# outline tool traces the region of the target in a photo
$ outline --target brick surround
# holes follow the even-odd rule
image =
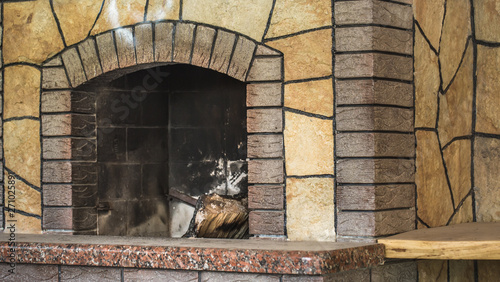
[[[335,70],[336,110],[336,128],[337,224],[337,240],[368,239],[408,231],[415,228],[415,187],[414,183],[415,155],[413,88],[412,45],[412,6],[390,1],[335,1],[336,43]]]
[[[44,195],[43,228],[47,230],[73,231],[77,233],[92,234],[98,221],[95,200],[97,192],[95,94],[71,90],[95,78],[108,80],[136,70],[171,63],[186,63],[215,70],[247,83],[247,121],[249,157],[248,174],[250,189],[250,202],[256,202],[264,196],[267,186],[271,188],[275,205],[250,205],[250,232],[254,235],[285,235],[283,185],[284,180],[283,151],[282,86],[282,55],[241,35],[201,25],[170,22],[161,22],[153,24],[139,24],[132,27],[110,31],[88,39],[64,51],[44,64],[42,72],[42,130],[43,156],[42,175]],[[135,39],[135,47],[122,39],[121,33],[129,33]]]

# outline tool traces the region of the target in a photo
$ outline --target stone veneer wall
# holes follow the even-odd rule
[[[415,28],[415,124],[417,143],[416,181],[417,187],[417,228],[424,228],[470,222],[488,222],[500,220],[500,152],[500,86],[498,78],[500,74],[500,7],[497,0],[449,0],[430,1],[414,0]],[[420,281],[493,281],[500,276],[500,263],[493,261],[420,261],[418,265]]]
[[[101,56],[101,62],[94,62],[90,56],[81,66],[79,57],[92,51],[94,41],[105,41],[111,33],[105,31],[127,26],[116,31],[118,44],[123,31],[138,23],[135,32],[147,30],[152,21],[183,21],[181,30],[193,23],[202,23],[209,27],[218,26],[246,36],[252,41],[265,44],[284,53],[283,86],[286,199],[286,229],[273,234],[285,234],[290,240],[335,240],[335,220],[334,193],[338,194],[338,234],[345,238],[370,238],[392,234],[413,229],[413,172],[414,168],[411,54],[411,1],[319,1],[312,5],[306,2],[276,1],[262,0],[254,3],[215,1],[201,4],[194,0],[177,1],[168,9],[158,1],[117,2],[117,14],[107,1],[86,1],[77,5],[67,1],[3,2],[5,33],[3,50],[5,86],[3,119],[6,133],[4,144],[6,171],[14,173],[18,179],[17,214],[20,232],[41,232],[44,209],[55,204],[42,203],[42,194],[49,193],[42,184],[42,169],[56,164],[41,165],[40,134],[53,129],[41,126],[40,114],[47,110],[40,104],[42,89],[66,89],[69,84],[73,87],[101,73],[112,53]],[[117,46],[119,52],[132,52],[129,59],[126,54],[118,67],[132,66],[140,62],[142,53]],[[67,73],[70,82],[51,80]],[[334,155],[334,125],[338,133],[337,148]],[[51,58],[63,50],[61,57],[67,72],[57,57]],[[263,189],[255,189],[255,198],[261,197]],[[47,116],[50,120],[64,115]],[[87,64],[96,68],[88,71]],[[47,178],[54,177],[45,170]],[[333,17],[337,26],[333,31]],[[60,182],[50,179],[52,185]],[[338,164],[334,171],[334,158]],[[335,192],[335,180],[339,188]],[[260,222],[263,217],[254,217]],[[269,190],[279,191],[276,187]]]
[[[281,56],[270,53],[257,55],[254,63],[260,66],[262,76],[277,69],[282,72],[279,78],[272,75],[264,80],[268,82],[283,82],[281,103],[249,104],[249,117],[264,110],[262,106],[274,107],[284,106],[284,170],[279,181],[254,181],[260,184],[285,184],[286,192],[282,195],[282,186],[256,186],[249,189],[255,203],[250,220],[260,224],[254,234],[285,236],[291,240],[336,240],[336,230],[340,239],[372,240],[376,237],[407,231],[414,228],[414,144],[413,133],[411,1],[318,1],[311,5],[308,1],[212,1],[208,3],[195,0],[173,1],[170,7],[163,6],[163,1],[120,1],[114,2],[91,0],[80,2],[39,0],[3,2],[4,43],[3,47],[4,107],[4,144],[6,174],[11,173],[16,176],[18,232],[39,232],[45,229],[71,229],[71,222],[59,220],[70,214],[67,183],[79,178],[79,171],[89,175],[85,164],[61,161],[61,156],[50,156],[48,144],[64,143],[68,149],[81,134],[59,127],[72,122],[74,129],[86,129],[78,125],[92,123],[92,115],[73,115],[74,108],[60,104],[44,107],[49,96],[68,100],[68,90],[109,70],[153,62],[153,55],[144,51],[142,40],[163,40],[150,34],[154,28],[176,24],[175,47],[183,40],[190,44],[198,35],[220,29],[222,52],[237,52],[244,42],[223,45],[226,32],[230,38],[241,38],[253,44],[264,44],[283,53],[283,65],[278,67],[259,63],[259,56],[269,56],[268,61],[275,62]],[[197,50],[194,44],[184,46],[184,51],[176,55],[174,50],[173,61],[187,63]],[[134,29],[135,46],[124,44]],[[270,171],[256,161],[258,173]],[[280,162],[281,154],[274,156],[265,162]],[[64,137],[57,141],[43,142],[50,137]],[[265,198],[273,198],[272,203],[261,206]],[[334,127],[337,134],[337,146],[334,151]],[[258,86],[250,85],[249,98]],[[59,122],[50,127],[50,120]],[[60,153],[73,156],[68,150]],[[228,75],[238,76],[229,69]],[[116,44],[116,53],[110,46]]]
[[[27,1],[2,2],[4,31],[3,52],[4,104],[3,111],[4,131],[5,173],[14,172],[19,193],[16,199],[18,232],[38,233],[44,230],[46,210],[69,209],[58,204],[54,205],[42,201],[49,190],[42,182],[42,160],[49,160],[43,154],[41,134],[43,130],[41,114],[46,110],[42,104],[43,72],[51,71],[66,74],[67,68],[79,67],[86,77],[85,61],[80,65],[80,48],[85,49],[85,44],[118,28],[146,27],[151,23],[167,22],[186,26],[192,24],[235,34],[257,44],[264,44],[279,51],[283,55],[263,54],[272,57],[283,57],[280,79],[283,111],[284,137],[284,174],[285,194],[281,193],[283,185],[250,188],[249,196],[255,198],[254,207],[285,222],[286,229],[260,216],[253,218],[257,222],[264,222],[273,233],[259,233],[286,237],[291,240],[335,240],[337,233],[340,240],[373,240],[379,237],[415,229],[414,194],[414,148],[412,52],[412,0],[376,1],[289,1],[285,0],[225,1],[173,0],[167,9],[162,0],[112,1],[90,0],[75,2],[60,0]],[[388,264],[378,268],[355,271],[352,277],[343,279],[384,281],[391,278],[413,280],[417,277],[414,262]],[[90,79],[69,75],[67,84],[76,79],[78,84]],[[262,105],[255,104],[250,110],[260,111]],[[116,13],[110,3],[116,3]],[[272,198],[272,203],[263,201]]]
[[[316,3],[261,0],[252,2],[244,1],[220,1],[201,2],[196,0],[172,1],[169,7],[163,5],[164,1],[63,1],[38,0],[34,1],[16,1],[2,3],[4,31],[3,59],[4,95],[3,119],[4,129],[5,174],[12,173],[16,179],[16,206],[17,232],[37,233],[43,230],[71,230],[72,224],[67,218],[70,212],[79,213],[80,207],[71,209],[73,199],[68,194],[68,183],[82,180],[78,173],[84,171],[86,176],[91,176],[85,164],[65,161],[74,157],[75,138],[86,134],[77,131],[92,123],[92,115],[74,115],[75,102],[68,102],[68,90],[108,70],[152,62],[149,54],[142,52],[139,35],[151,36],[152,22],[156,26],[176,25],[175,46],[184,39],[190,44],[206,31],[208,35],[219,29],[217,40],[221,37],[222,52],[238,54],[240,43],[265,44],[281,52],[258,54],[252,62],[260,75],[271,75],[249,86],[248,93],[251,100],[255,93],[278,93],[278,102],[272,95],[249,101],[249,120],[256,120],[254,124],[266,127],[283,120],[286,125],[284,141],[288,149],[278,152],[271,148],[273,156],[266,156],[267,160],[255,160],[256,180],[251,182],[261,184],[279,184],[271,187],[261,186],[250,187],[250,196],[255,199],[250,220],[259,223],[253,233],[277,236],[287,235],[291,240],[334,240],[333,116],[332,47],[332,1],[320,1]],[[286,176],[283,170],[276,181],[262,181],[261,177],[266,177],[279,170],[283,152],[286,158]],[[194,45],[186,45],[182,54],[174,54],[174,61],[185,63]],[[266,119],[272,124],[257,121],[263,112],[280,112],[284,102],[285,114],[271,115]],[[135,32],[136,46],[126,44],[127,30]],[[113,55],[120,54],[119,65],[106,69],[114,60]],[[278,82],[278,86],[265,89],[264,81]],[[63,144],[66,150],[53,153],[58,144]],[[93,156],[76,156],[76,160],[87,161]],[[285,196],[281,183],[286,179],[288,188]],[[253,132],[270,133],[264,128],[254,128]],[[285,204],[288,212],[287,230],[285,228]],[[111,52],[96,56],[96,50]],[[277,163],[270,169],[264,163]],[[258,151],[252,158],[262,159]],[[243,42],[230,42],[239,37]],[[109,47],[116,43],[116,52]],[[70,122],[74,132],[67,130]],[[269,202],[262,201],[270,197],[274,200]],[[154,40],[162,40],[156,33]],[[284,79],[286,86],[279,87]],[[93,140],[86,140],[91,147]],[[248,140],[257,144],[260,140]],[[89,131],[93,137],[91,125]]]

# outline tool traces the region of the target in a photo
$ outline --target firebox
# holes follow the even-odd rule
[[[96,96],[97,153],[97,235],[156,236],[179,237],[185,233],[192,216],[196,200],[200,195],[214,193],[224,195],[247,194],[246,125],[245,84],[220,73],[187,65],[178,64],[146,69],[125,75],[108,83],[91,83],[75,90],[80,93],[88,92]]]

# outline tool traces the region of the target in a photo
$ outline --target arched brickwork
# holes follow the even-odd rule
[[[81,234],[94,234],[96,226],[96,208],[94,199],[96,192],[93,187],[97,183],[96,158],[96,135],[95,96],[71,91],[79,86],[91,81],[112,79],[134,71],[160,65],[180,63],[211,69],[247,83],[247,103],[248,167],[250,222],[250,233],[256,235],[285,235],[283,144],[283,97],[282,93],[283,71],[283,55],[244,36],[229,31],[192,23],[170,22],[156,22],[124,27],[96,35],[66,49],[43,64],[42,73],[41,121],[42,149],[42,180],[44,192],[43,230],[69,230]],[[265,197],[272,197],[275,201],[262,201]],[[51,195],[57,196],[50,200]]]

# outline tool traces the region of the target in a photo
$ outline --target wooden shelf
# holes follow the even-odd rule
[[[378,243],[385,244],[386,258],[417,259],[463,260],[500,260],[500,222],[495,223],[467,223],[449,226],[416,230],[377,240]]]

